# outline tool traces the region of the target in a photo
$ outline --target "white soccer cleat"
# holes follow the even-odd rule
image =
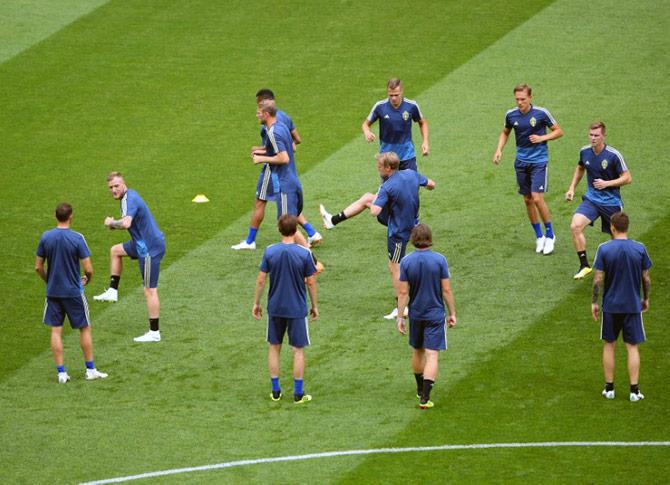
[[[332,222],[332,215],[326,211],[325,207],[321,204],[320,203],[319,210],[320,214],[322,218],[323,224],[325,229],[330,229],[334,228],[334,224]]]
[[[603,397],[610,400],[615,398],[615,391],[613,390],[608,390],[604,389],[601,394],[602,394]]]
[[[161,340],[160,331],[153,331],[151,330],[141,336],[132,339],[136,342],[160,342]]]
[[[542,251],[544,255],[548,255],[552,253],[554,250],[555,243],[556,239],[555,235],[553,238],[545,238],[544,246]]]
[[[644,395],[640,392],[639,391],[636,393],[630,393],[630,394],[629,398],[631,402],[636,402],[640,401],[644,399]]]
[[[251,243],[247,243],[245,239],[238,244],[234,245],[231,246],[231,249],[236,250],[255,250],[256,246],[255,241]]]
[[[320,244],[323,238],[322,236],[319,232],[315,232],[313,236],[308,237],[308,243],[311,245],[315,245]]]
[[[66,373],[68,372],[59,372],[58,375],[58,382],[59,384],[63,384],[67,383],[70,379],[70,376]]]
[[[536,239],[536,249],[535,249],[538,254],[542,253],[545,245],[545,240],[547,239],[543,236],[542,236]]]
[[[389,320],[393,320],[397,318],[398,314],[397,308],[398,307],[394,308],[392,312],[384,316],[383,318]],[[405,317],[409,316],[408,315],[408,309],[406,306],[403,315]]]
[[[93,297],[95,301],[99,301],[118,302],[118,290],[113,288],[108,288],[102,293]]]
[[[96,369],[87,369],[86,372],[86,380],[90,380],[103,379],[108,377],[108,374],[106,373],[101,372]]]

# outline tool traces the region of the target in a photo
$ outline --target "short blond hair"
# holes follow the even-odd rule
[[[398,170],[400,162],[398,155],[394,152],[390,151],[392,152],[379,153],[375,155],[375,159],[379,162],[382,163],[385,168],[389,168],[393,170]]]

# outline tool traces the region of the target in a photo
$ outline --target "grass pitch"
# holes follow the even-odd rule
[[[3,193],[3,226],[20,228],[2,240],[7,267],[0,281],[4,327],[0,391],[3,479],[9,482],[72,482],[243,459],[348,449],[498,442],[610,440],[635,441],[668,440],[668,395],[663,395],[669,338],[661,330],[667,319],[668,186],[659,155],[667,152],[667,139],[649,136],[649,126],[663,126],[667,70],[667,15],[648,1],[626,6],[559,1],[508,6],[493,2],[465,8],[458,3],[391,5],[382,10],[354,3],[271,6],[282,13],[276,22],[259,21],[263,5],[233,4],[225,11],[207,2],[110,2],[0,66],[0,81],[9,93],[1,126],[7,140],[0,147],[2,178],[11,182]],[[363,143],[358,127],[390,75],[401,76],[431,124],[431,157],[418,161],[421,170],[439,183],[436,191],[422,195],[422,219],[434,228],[436,246],[450,261],[460,324],[450,335],[430,413],[416,410],[407,344],[381,316],[392,307],[383,228],[364,214],[328,233],[318,255],[328,269],[320,278],[320,320],[312,326],[305,386],[316,399],[306,407],[270,403],[265,363],[264,326],[250,318],[253,284],[261,252],[238,254],[227,249],[245,234],[256,171],[248,162],[248,146],[258,141],[252,93],[265,84],[277,91],[280,106],[294,117],[306,143],[298,151],[309,219],[318,224],[317,203],[337,211],[362,191],[375,190],[374,146]],[[168,239],[168,260],[161,281],[163,343],[150,347],[133,345],[131,337],[144,331],[146,313],[134,265],[127,265],[122,282],[122,300],[114,306],[95,305],[96,364],[111,375],[104,382],[84,383],[75,334],[66,339],[66,363],[75,380],[66,386],[56,385],[45,329],[39,323],[43,287],[31,271],[38,234],[52,225],[51,210],[63,198],[75,204],[75,228],[87,235],[97,272],[89,297],[105,286],[108,248],[119,235],[103,231],[102,218],[119,210],[105,190],[104,175],[111,169],[120,169],[149,203]],[[626,400],[625,370],[620,352],[615,402],[601,399],[598,327],[589,317],[589,282],[572,281],[577,259],[570,244],[569,221],[575,206],[562,201],[590,121],[598,117],[608,123],[608,141],[625,155],[635,181],[622,192],[633,223],[631,235],[647,244],[654,263],[651,312],[644,316],[649,342],[643,346],[641,387],[649,398],[635,406]],[[458,451],[343,458],[222,470],[160,479],[169,482],[311,481],[316,482],[417,482],[426,480],[628,482],[633,461],[637,480],[661,482],[670,460],[668,449],[560,449]],[[549,107],[567,135],[551,145],[550,205],[559,240],[556,255],[535,256],[532,235],[514,187],[512,144],[507,147],[501,168],[490,163],[505,110],[513,106],[511,86],[525,80],[535,88],[536,104]],[[271,210],[257,240],[260,247],[276,240]],[[588,230],[589,256],[605,236]],[[187,201],[203,191],[213,203],[197,206]],[[409,24],[406,32],[387,35],[400,17]],[[287,352],[282,383],[290,395]]]

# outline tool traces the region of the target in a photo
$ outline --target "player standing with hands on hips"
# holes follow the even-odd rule
[[[532,106],[532,88],[526,84],[520,84],[513,89],[517,107],[508,111],[493,159],[494,164],[500,164],[502,152],[510,133],[514,128],[516,140],[516,155],[515,168],[519,192],[523,196],[528,217],[536,236],[536,253],[551,254],[554,250],[556,239],[552,228],[550,212],[543,195],[548,189],[548,151],[546,142],[563,137],[563,131],[546,108]],[[546,234],[542,234],[540,219],[544,222]]]

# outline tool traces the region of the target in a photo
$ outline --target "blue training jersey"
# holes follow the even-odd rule
[[[286,164],[271,164],[279,180],[280,191],[284,193],[288,193],[294,190],[301,189],[301,185],[297,173],[293,148],[293,140],[287,127],[279,122],[275,122],[267,131],[267,138],[265,146],[267,156],[274,156],[283,151],[286,151],[289,157],[289,162]]]
[[[398,238],[405,241],[409,240],[411,231],[415,225],[419,223],[419,187],[428,185],[426,177],[413,170],[400,170],[391,175],[380,187],[373,204],[380,207],[388,213],[388,236]]]
[[[146,204],[137,192],[132,189],[128,189],[121,200],[121,211],[122,217],[128,216],[132,217],[132,222],[128,230],[133,241],[136,245],[139,257],[143,257],[148,255],[155,257],[165,252],[165,246],[164,235],[160,230],[151,212]]]
[[[595,204],[603,206],[621,206],[622,204],[619,187],[609,187],[601,190],[597,189],[593,186],[594,179],[611,180],[619,178],[624,172],[628,171],[626,163],[622,155],[617,150],[612,147],[606,145],[600,153],[596,155],[591,146],[586,146],[581,149],[580,154],[580,158],[578,164],[585,169],[587,177],[587,191],[584,197]]]
[[[602,244],[598,247],[594,261],[594,269],[605,272],[604,289],[602,300],[602,311],[610,313],[638,313],[642,311],[640,295],[642,272],[649,269],[652,264],[644,245],[634,240],[622,239],[613,239]]]
[[[291,117],[286,113],[278,109],[276,115],[277,122],[282,124],[286,126],[290,132],[294,131],[296,128]],[[267,137],[267,129],[265,125],[261,125],[260,130],[260,134],[263,147],[266,145]]]
[[[394,108],[391,104],[389,98],[376,102],[367,118],[370,123],[379,120],[380,153],[395,152],[401,161],[409,160],[416,157],[412,138],[412,122],[417,122],[424,118],[416,101],[404,98],[398,108]]]
[[[276,243],[267,247],[264,252],[260,267],[261,272],[268,273],[270,279],[267,310],[269,316],[288,318],[302,318],[308,316],[305,278],[313,275],[316,271],[311,252],[307,249],[297,244]]]
[[[531,106],[530,110],[524,114],[517,108],[507,111],[505,118],[505,128],[514,130],[516,139],[516,158],[519,162],[530,163],[544,163],[548,162],[548,150],[546,142],[532,144],[528,138],[532,135],[545,135],[547,128],[553,127],[557,122],[546,108]]]
[[[51,297],[58,297],[63,298],[80,296],[83,291],[80,273],[80,260],[90,257],[90,252],[83,235],[68,228],[55,228],[46,232],[41,236],[36,253],[38,257],[45,259],[47,264],[47,283],[46,296]]]
[[[434,323],[444,322],[446,314],[442,291],[442,280],[450,277],[446,257],[429,249],[418,249],[402,259],[400,263],[400,281],[405,281],[409,283],[409,316],[412,321],[417,320],[428,321]]]

